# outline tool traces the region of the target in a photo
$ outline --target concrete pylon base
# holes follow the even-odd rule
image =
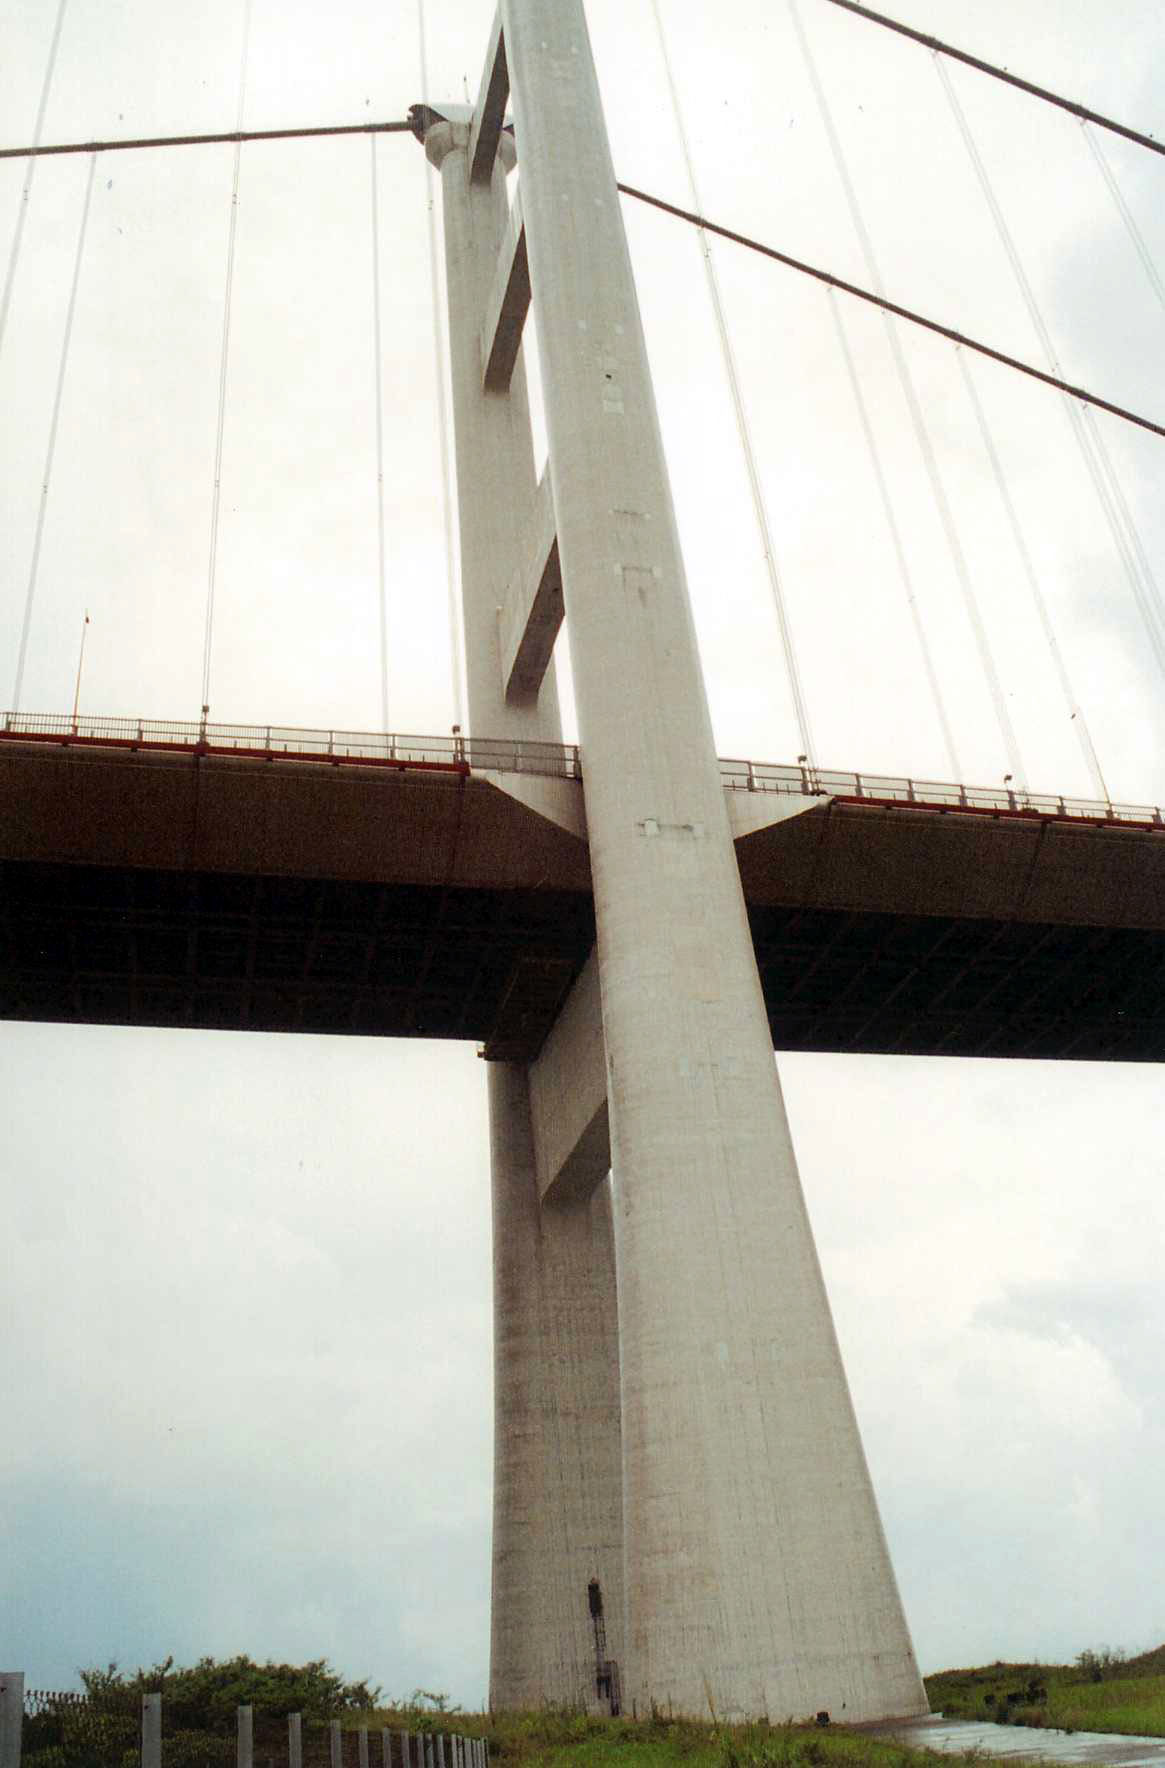
[[[596,1640],[587,1587],[596,1578],[602,1590],[608,1658],[622,1657],[622,1483],[615,1278],[610,1187],[606,1182],[590,1198],[543,1206],[539,1203],[527,1070],[517,1064],[489,1064],[494,1255],[495,1363],[495,1472],[490,1702],[492,1708],[538,1708],[550,1702],[602,1713],[611,1709],[596,1687]]]

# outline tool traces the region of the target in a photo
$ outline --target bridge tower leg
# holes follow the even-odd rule
[[[597,1708],[592,1627],[587,1605],[588,1581],[596,1577],[621,1615],[622,1491],[614,1253],[609,1180],[588,1196],[541,1206],[537,1187],[528,1068],[521,1063],[488,1064],[494,1252],[495,1426],[491,1706],[536,1707],[550,1701]],[[553,669],[530,693],[506,698],[497,607],[537,518],[538,498],[524,369],[519,355],[506,388],[483,394],[481,327],[509,217],[501,156],[478,184],[468,177],[468,127],[439,121],[425,131],[426,152],[441,172],[457,473],[469,732],[479,735],[562,742]]]
[[[638,309],[581,0],[502,0],[466,148],[468,181],[498,188],[494,162],[508,89],[513,86],[522,207],[500,233],[494,277],[483,276],[467,330],[481,338],[474,393],[480,413],[504,383],[531,288],[537,319],[558,562],[570,631],[596,916],[599,987],[615,1192],[624,1505],[623,1701],[721,1717],[829,1713],[853,1722],[926,1707],[869,1480],[794,1161],[719,778]],[[547,1403],[526,1371],[548,1378],[555,1344],[531,1351],[529,1331],[557,1331],[556,1346],[587,1359],[594,1347],[569,1336],[584,1320],[525,1313],[503,1299],[498,1318],[516,1326],[513,1342],[500,1339],[502,1411],[519,1431],[537,1414],[529,1466],[518,1436],[500,1446],[508,1544],[520,1543],[522,1511],[553,1557],[561,1493],[594,1473],[568,1456],[548,1504]],[[495,1646],[511,1632],[533,1653],[548,1584],[562,1572],[528,1555],[498,1578]],[[514,1076],[512,1103],[494,1122],[510,1139],[497,1164],[515,1182],[523,1162],[537,1162],[533,1133],[522,1142],[522,1088]],[[560,1695],[561,1682],[522,1683],[504,1649],[494,1688],[498,1703]],[[498,1248],[504,1286],[539,1288],[507,1250],[534,1243],[504,1234]],[[531,595],[526,620],[532,655],[539,652],[539,594]],[[574,1274],[542,1264],[547,1285]],[[523,1400],[507,1401],[506,1369]]]

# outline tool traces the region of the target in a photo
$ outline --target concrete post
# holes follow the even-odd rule
[[[240,1705],[237,1709],[237,1734],[236,1757],[237,1768],[253,1768],[253,1707],[249,1705]]]
[[[803,1717],[823,1709],[849,1721],[927,1709],[867,1474],[796,1171],[723,798],[631,269],[581,0],[500,0],[505,49],[513,93],[530,277],[537,319],[557,531],[584,767],[616,1185],[626,1548],[624,1701],[694,1715]]]
[[[331,1720],[329,1724],[329,1738],[330,1768],[343,1768],[343,1754],[341,1725],[339,1720]]]
[[[20,1671],[0,1672],[0,1768],[20,1768],[22,1745],[22,1729],[24,1702],[24,1672]]]
[[[437,1734],[435,1747],[436,1749],[436,1768],[446,1768],[444,1741],[444,1734]]]
[[[392,1768],[391,1749],[391,1735],[388,1730],[382,1728],[380,1733],[382,1758],[382,1768]]]
[[[401,1768],[411,1768],[410,1734],[403,1730],[400,1734],[401,1754]]]
[[[359,1768],[369,1768],[369,1735],[367,1727],[359,1727],[358,1732],[358,1762]]]
[[[589,1578],[600,1576],[608,1596],[613,1656],[621,1633],[622,1492],[613,1232],[609,1199],[540,1210],[533,1152],[527,1071],[520,1065],[489,1065],[495,1276],[495,1465],[490,1699],[493,1705],[538,1707],[548,1701],[598,1710],[585,1598]],[[426,154],[441,169],[459,503],[468,711],[471,734],[561,741],[561,726],[553,668],[534,699],[516,703],[505,697],[497,615],[509,579],[524,555],[527,527],[535,522],[537,501],[524,367],[519,354],[507,391],[483,392],[482,324],[509,218],[501,157],[486,185],[469,181],[467,126],[439,122],[425,133]]]
[[[161,1745],[162,1695],[158,1693],[149,1693],[142,1696],[141,1726],[141,1768],[161,1768]]]
[[[303,1768],[302,1727],[302,1713],[293,1713],[288,1716],[288,1756],[289,1768]]]

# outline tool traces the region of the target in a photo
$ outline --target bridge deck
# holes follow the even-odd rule
[[[44,743],[22,734],[0,745],[0,1016],[10,1019],[476,1039],[497,1059],[535,1054],[595,937],[581,788],[573,764],[515,773],[503,745],[482,770],[473,744],[443,765],[378,765],[369,757],[289,758],[137,742]],[[1159,1060],[1165,1059],[1165,830],[1147,820],[1084,817],[1018,805],[950,804],[729,790],[741,872],[776,1048]]]

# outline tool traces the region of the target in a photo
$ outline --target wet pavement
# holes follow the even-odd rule
[[[970,1751],[996,1759],[1071,1765],[1075,1768],[1104,1764],[1120,1768],[1165,1768],[1165,1738],[1010,1726],[972,1720],[946,1719],[939,1714],[926,1718],[905,1720],[862,1728],[868,1734],[897,1740],[914,1748],[929,1749],[946,1754],[962,1754]]]

